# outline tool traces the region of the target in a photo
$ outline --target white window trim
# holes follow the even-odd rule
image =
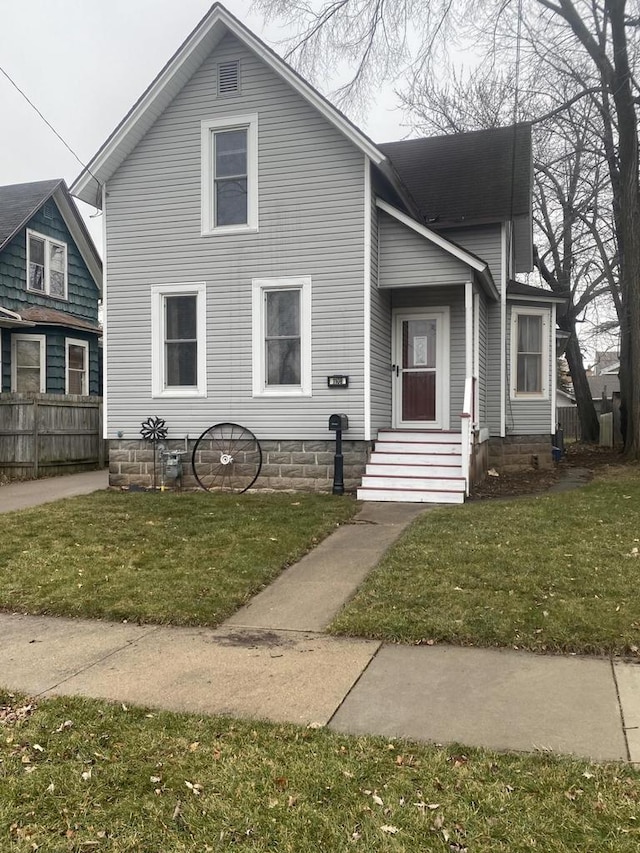
[[[548,309],[521,306],[517,307],[513,306],[511,310],[511,335],[510,396],[511,400],[549,400],[549,360],[550,338],[550,313]],[[518,320],[519,316],[532,316],[542,316],[542,343],[541,372],[542,390],[538,392],[523,392],[517,390]]]
[[[206,282],[168,285],[156,285],[151,287],[152,370],[152,398],[190,398],[207,396],[206,357]],[[185,387],[165,387],[164,306],[165,296],[196,295],[197,371],[197,385]]]
[[[312,397],[311,340],[311,327],[312,281],[310,276],[302,277],[252,279],[252,328],[253,350],[253,397]],[[300,291],[301,383],[295,386],[266,386],[265,325],[264,294],[269,291],[289,289]]]
[[[201,121],[201,236],[218,236],[222,235],[258,232],[258,113],[213,118]],[[213,146],[211,142],[212,134],[220,130],[230,130],[233,129],[247,129],[247,223],[239,225],[215,226],[213,206],[214,194],[213,185],[214,177]]]
[[[46,393],[46,335],[34,335],[22,333],[15,333],[11,335],[11,391],[17,393],[17,358],[16,345],[18,341],[22,340],[31,341],[35,340],[39,342],[40,348],[40,393]]]
[[[76,346],[84,349],[84,365],[85,365],[81,395],[88,396],[89,392],[89,345],[88,341],[84,340],[69,338],[65,338],[65,394],[70,395],[70,387],[69,376],[70,372],[69,355],[69,350],[70,346]]]
[[[38,294],[59,300],[68,301],[68,255],[67,244],[63,241],[55,239],[30,229],[26,229],[26,287],[29,292]],[[45,289],[42,291],[30,288],[30,240],[31,236],[45,242],[44,261],[44,281]],[[60,296],[52,295],[50,291],[50,256],[49,245],[55,245],[64,248],[64,296]]]

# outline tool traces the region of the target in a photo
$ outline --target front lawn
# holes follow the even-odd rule
[[[156,712],[80,699],[50,699],[33,706],[0,693],[0,849],[20,853],[78,853],[91,850],[107,853],[210,853],[220,851],[281,851],[285,853],[338,853],[361,850],[369,853],[441,851],[445,853],[526,853],[533,850],[555,853],[614,850],[618,853],[636,853],[640,844],[640,775],[632,768],[623,764],[595,765],[585,761],[541,755],[516,755],[334,734],[329,731]]]
[[[409,643],[444,642],[468,645],[509,646],[538,651],[559,652],[637,654],[640,643],[640,596],[637,589],[640,572],[640,471],[621,467],[618,474],[569,493],[505,502],[484,502],[426,512],[402,537],[331,626],[331,632]]]
[[[266,495],[216,496],[205,493],[166,494],[101,492],[3,515],[0,542],[0,608],[20,612],[210,626],[219,624],[271,580],[354,514],[358,507],[352,499],[323,495]]]

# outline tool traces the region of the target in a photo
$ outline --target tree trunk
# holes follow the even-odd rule
[[[565,354],[572,380],[580,424],[582,440],[588,442],[597,442],[599,438],[599,420],[593,402],[591,391],[588,382],[575,326],[575,319],[566,316],[558,318],[558,326],[570,335],[568,341]]]

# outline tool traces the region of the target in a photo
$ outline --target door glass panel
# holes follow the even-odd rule
[[[403,367],[408,369],[417,368],[428,368],[435,369],[436,363],[436,320],[421,319],[403,321]]]
[[[403,421],[436,421],[436,378],[434,372],[404,372],[402,378],[403,410]]]

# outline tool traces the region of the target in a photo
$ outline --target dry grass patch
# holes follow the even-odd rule
[[[0,849],[20,853],[78,853],[89,850],[107,853],[210,853],[220,851],[323,853],[358,850],[369,853],[441,851],[445,853],[558,853],[614,850],[618,853],[636,853],[640,840],[637,816],[640,797],[640,777],[631,767],[538,755],[526,756],[455,747],[443,748],[378,738],[354,738],[320,730],[155,712],[79,699],[51,699],[24,710],[27,700],[5,696],[3,702],[19,712],[0,721]]]

